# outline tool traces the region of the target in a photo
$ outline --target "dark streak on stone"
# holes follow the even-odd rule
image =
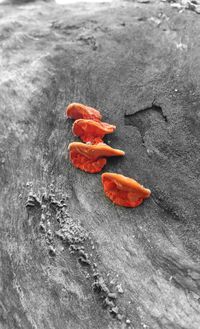
[[[51,28],[57,30],[64,31],[77,30],[81,28],[80,26],[76,25],[70,25],[56,21],[55,21],[51,23]]]
[[[184,219],[180,217],[180,216],[177,210],[171,205],[164,200],[164,198],[159,197],[161,196],[157,196],[154,194],[156,193],[152,194],[152,198],[155,203],[165,212],[169,215],[175,220],[182,221],[184,221]]]
[[[91,45],[93,50],[96,51],[98,47],[97,44],[96,40],[94,36],[80,36],[78,39],[78,41],[82,41],[83,43],[87,45]]]

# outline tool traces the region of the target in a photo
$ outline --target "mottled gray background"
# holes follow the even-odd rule
[[[200,223],[200,156],[200,17],[191,7],[187,9],[166,2],[152,1],[148,3],[140,3],[132,1],[120,1],[108,3],[72,4],[62,6],[52,2],[35,2],[23,4],[13,0],[13,4],[0,4],[0,171],[1,182],[0,205],[0,329],[119,329],[123,328],[148,329],[200,329],[200,241],[199,237]],[[127,154],[124,158],[109,160],[104,170],[120,173],[134,178],[152,190],[152,196],[139,207],[132,209],[115,206],[104,196],[100,174],[90,175],[75,169],[69,162],[67,149],[68,143],[76,139],[71,134],[72,121],[65,119],[65,106],[74,101],[84,103],[97,108],[101,111],[104,121],[117,125],[117,131],[106,139],[114,147],[123,149]]]

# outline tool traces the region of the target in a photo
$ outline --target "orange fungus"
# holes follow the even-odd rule
[[[145,199],[149,197],[151,193],[151,191],[150,190],[145,188],[136,181],[135,180],[116,173],[103,173],[102,176],[102,184],[103,182],[104,191],[107,197],[112,200],[115,204],[122,206],[129,207],[136,207],[140,205],[143,201]]]
[[[74,122],[72,129],[72,131],[74,135],[80,137],[81,140],[85,142],[90,142],[94,144],[102,143],[102,140],[105,135],[113,132],[116,130],[116,126],[108,124],[109,123],[99,122],[89,119],[79,119]]]
[[[122,156],[125,154],[122,150],[115,149],[103,143],[98,144],[96,145],[92,145],[86,144],[79,142],[72,142],[74,143],[70,143],[68,148],[70,156],[70,159],[72,163],[75,167],[80,169],[86,172],[93,173],[95,173],[100,172],[107,162],[107,157],[118,156]]]
[[[70,104],[69,104],[66,110],[66,116],[72,119],[91,119],[96,121],[100,121],[102,118],[102,116],[99,111],[91,107],[78,103],[72,103]]]

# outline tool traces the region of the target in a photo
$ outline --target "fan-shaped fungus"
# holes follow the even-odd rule
[[[78,168],[84,171],[91,173],[96,173],[101,171],[101,170],[105,165],[107,161],[106,157],[117,156],[122,156],[125,154],[122,150],[115,149],[103,143],[102,143],[95,145],[90,145],[79,142],[72,142],[74,143],[70,143],[68,148],[69,150],[70,155],[70,159],[73,165]]]
[[[90,143],[95,144],[102,143],[103,141],[102,140],[105,135],[111,133],[116,130],[116,126],[108,124],[108,123],[101,122],[97,122],[93,120],[81,119],[74,121],[74,123],[72,129],[73,134],[80,137],[82,141],[87,142],[92,142]]]
[[[140,205],[143,201],[145,199],[149,197],[151,193],[151,191],[150,190],[145,188],[133,179],[124,176],[119,174],[113,173],[103,173],[102,176],[102,181],[104,189],[104,191],[107,197],[112,200],[115,204],[122,206],[129,207],[136,207]]]
[[[73,119],[91,119],[96,121],[100,121],[102,118],[102,116],[99,111],[91,107],[78,103],[72,103],[70,104],[69,104],[66,110],[66,116]]]

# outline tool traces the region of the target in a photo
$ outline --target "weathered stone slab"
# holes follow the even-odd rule
[[[199,96],[200,76],[200,43],[199,39],[200,23],[197,15],[190,11],[179,12],[166,3],[154,3],[144,4],[124,1],[116,4],[100,4],[60,6],[55,4],[39,3],[17,6],[1,5],[0,10],[1,73],[0,78],[0,145],[1,209],[0,328],[5,329],[51,329],[136,328],[170,328],[199,329],[200,317],[200,270],[199,261],[200,241],[199,236],[200,188],[199,183],[200,119]],[[152,190],[152,197],[135,209],[118,208],[104,196],[100,175],[90,175],[74,169],[69,162],[67,150],[68,143],[76,139],[71,134],[72,122],[66,120],[64,113],[66,105],[74,101],[85,103],[101,110],[104,120],[117,125],[118,130],[106,140],[114,147],[122,149],[127,153],[124,159],[111,159],[104,170],[120,173],[134,178]]]

